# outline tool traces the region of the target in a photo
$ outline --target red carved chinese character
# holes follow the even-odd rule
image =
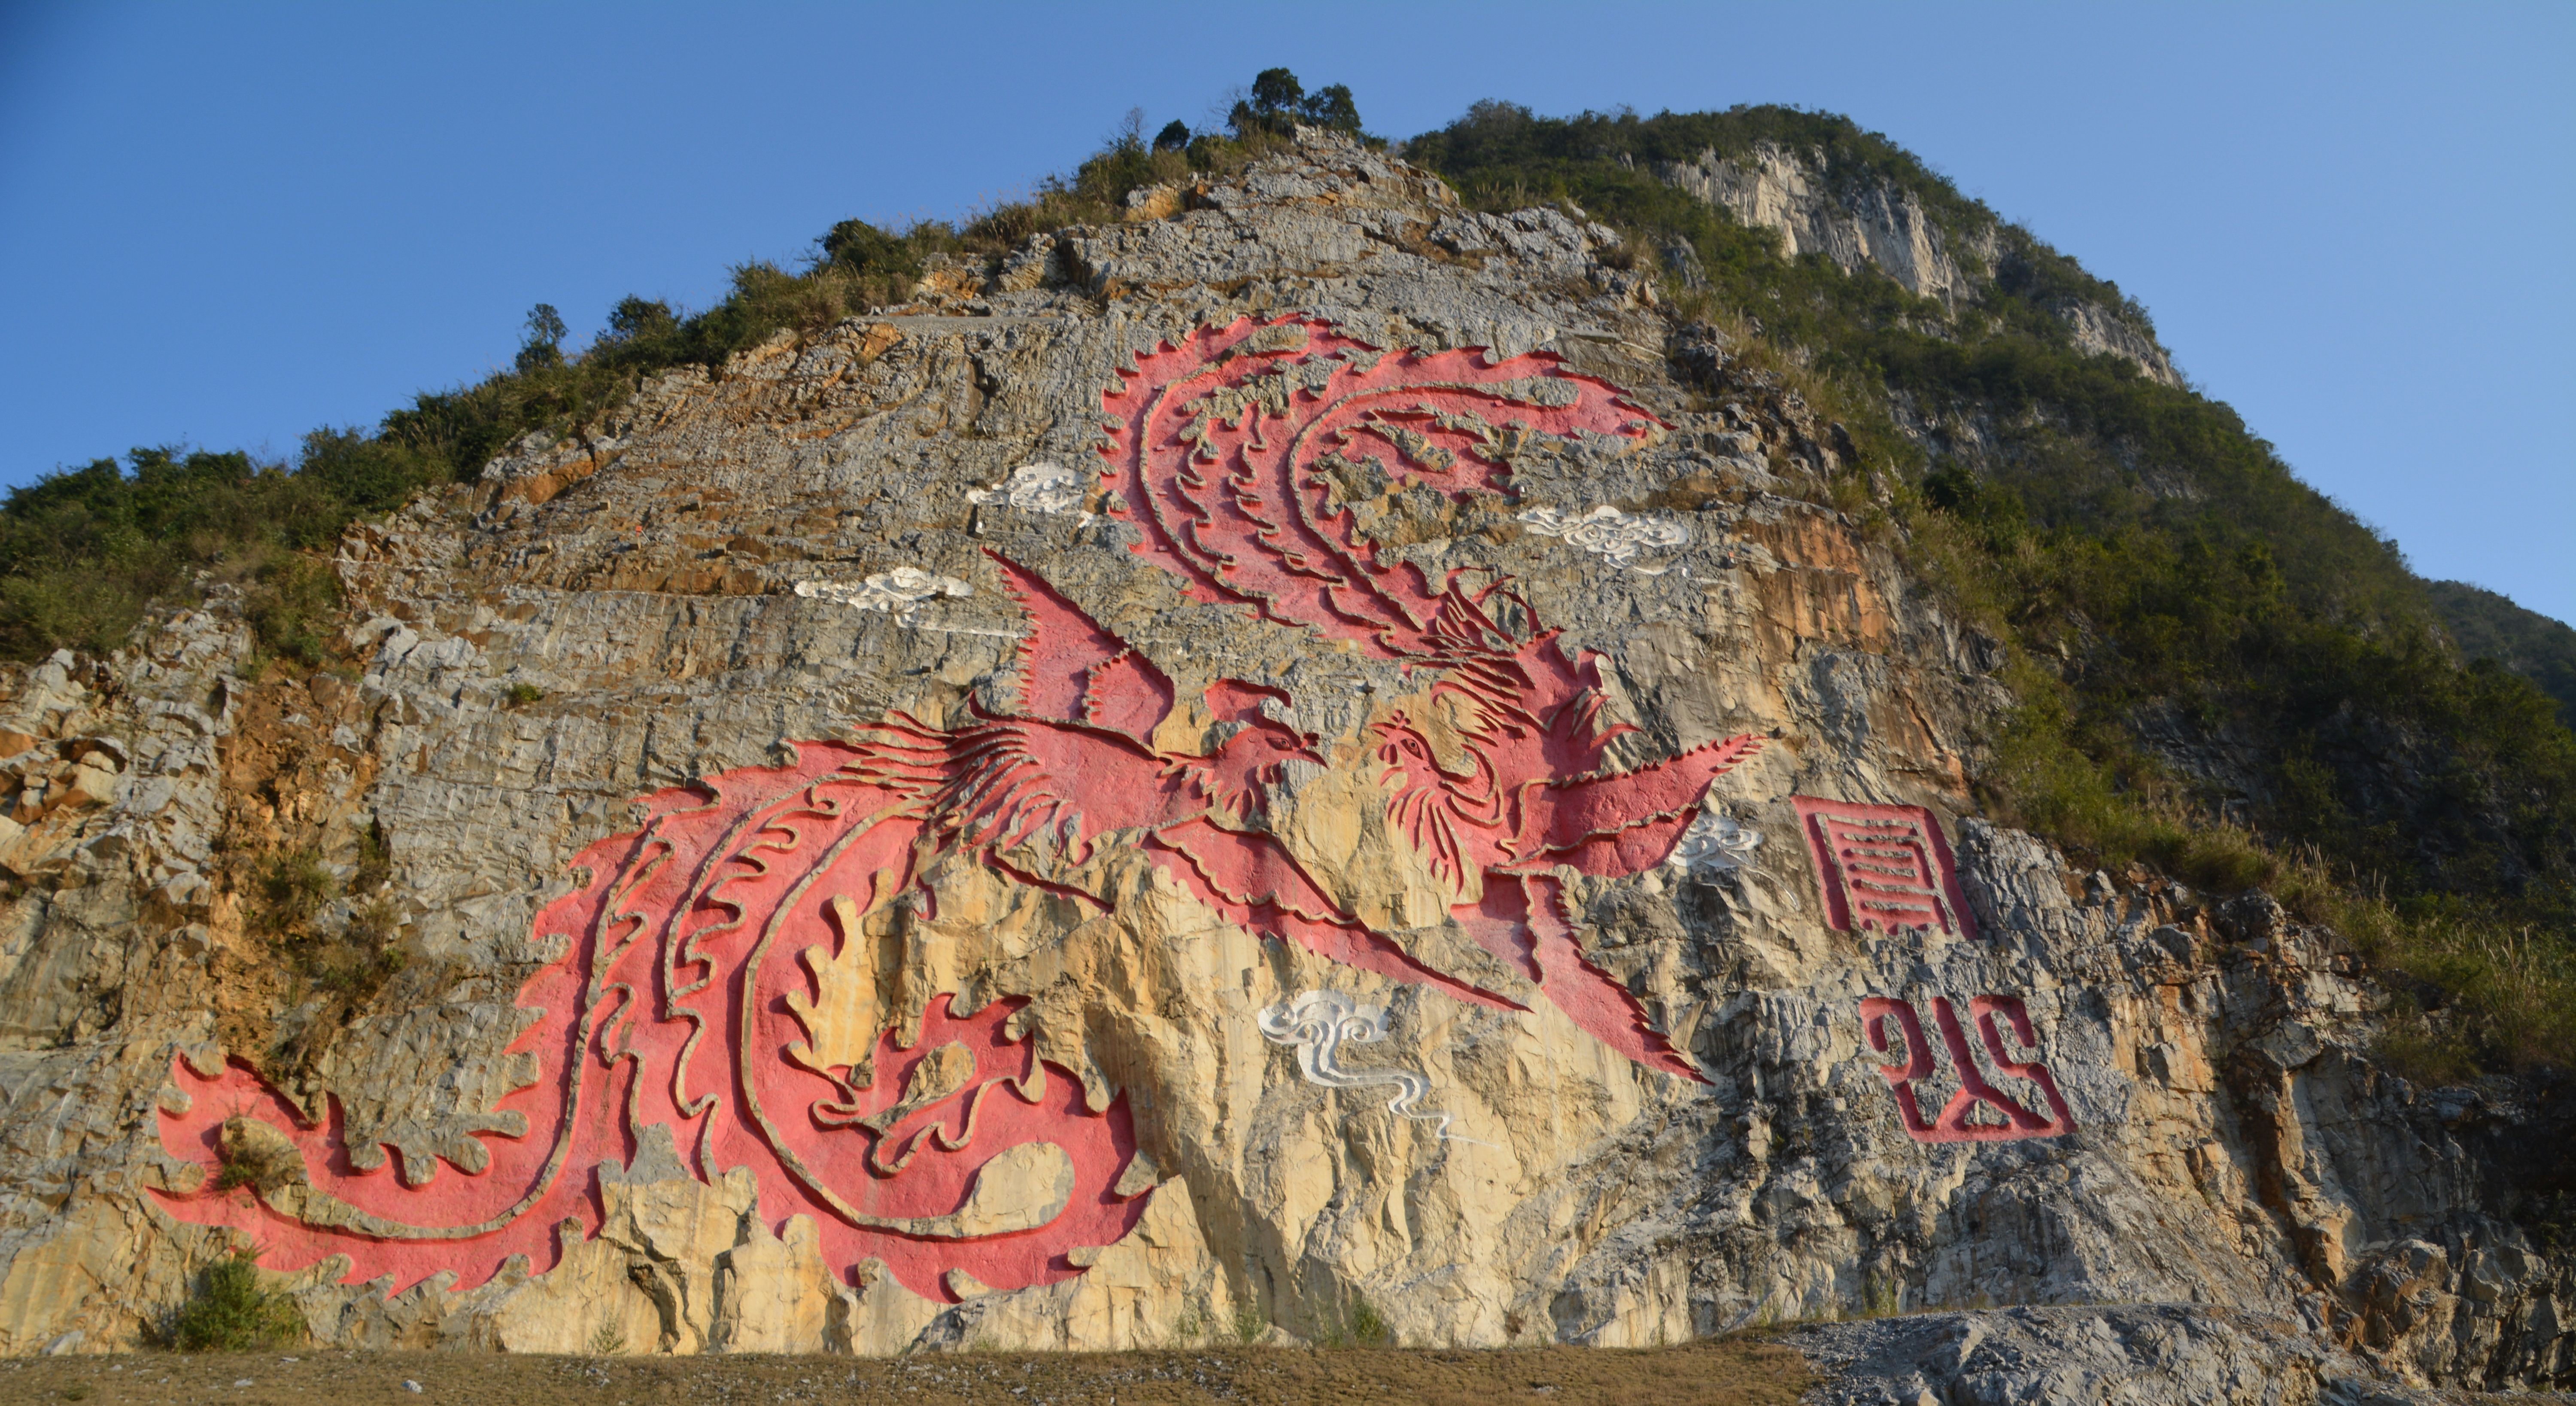
[[[1893,1016],[1901,1030],[1905,1061],[1878,1067],[1892,1089],[1909,1136],[1921,1142],[1989,1142],[2059,1136],[2073,1130],[2071,1114],[2049,1071],[2036,1060],[2015,1061],[2006,1054],[1997,1017],[2008,1020],[2018,1045],[2036,1050],[2035,1033],[2020,997],[1981,994],[1970,1001],[1970,1011],[1988,1055],[2000,1073],[2032,1082],[2045,1100],[2052,1116],[2044,1119],[1988,1082],[1978,1068],[1949,998],[1933,997],[1935,1019],[1961,1086],[1935,1119],[1924,1119],[1913,1085],[1935,1073],[1935,1058],[1911,1003],[1884,997],[1866,998],[1860,1007],[1869,1047],[1883,1054],[1891,1051],[1887,1022]],[[1979,1104],[1990,1106],[2007,1121],[2000,1123],[1970,1121]]]
[[[1957,880],[1951,853],[1935,818],[1922,807],[1860,804],[1797,795],[1793,799],[1826,902],[1829,924],[1835,929],[1854,932],[1872,925],[1889,934],[1903,927],[1924,927],[1972,938],[1976,934]]]

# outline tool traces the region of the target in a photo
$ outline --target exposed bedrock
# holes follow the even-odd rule
[[[2339,941],[2254,896],[2220,906],[2147,875],[2075,874],[2045,843],[1979,819],[1968,785],[2004,695],[1994,654],[1827,500],[1850,443],[1788,393],[1680,334],[1643,279],[1597,261],[1612,232],[1551,209],[1481,216],[1401,162],[1320,136],[1238,178],[1140,203],[1136,222],[1041,237],[994,269],[936,270],[912,305],[656,381],[582,440],[519,443],[476,483],[349,534],[336,561],[352,606],[339,669],[242,681],[248,637],[221,596],[103,661],[63,656],[5,679],[0,935],[0,1352],[138,1343],[217,1255],[248,1247],[328,1344],[650,1352],[1141,1346],[1240,1336],[1327,1342],[1381,1321],[1403,1343],[1639,1345],[1788,1320],[1947,1311],[1834,1331],[1846,1366],[1943,1334],[1955,1401],[1998,1354],[2103,1381],[2159,1352],[2250,1402],[2407,1387],[2567,1384],[2574,1262],[2521,1227],[2531,1157],[2566,1129],[2541,1090],[2414,1087],[2373,1062],[2382,995]],[[321,980],[279,953],[288,918],[312,943],[391,944],[364,980]],[[328,894],[285,917],[269,876],[318,864]]]

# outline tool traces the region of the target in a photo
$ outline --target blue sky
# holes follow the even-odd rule
[[[470,381],[511,356],[527,307],[548,300],[584,335],[629,291],[703,306],[743,258],[796,259],[835,219],[953,215],[1076,163],[1132,108],[1204,124],[1230,88],[1272,64],[1352,87],[1372,131],[1411,136],[1494,96],[1553,113],[1783,102],[1851,114],[2141,299],[2188,376],[2237,408],[2303,475],[2399,542],[2423,574],[2474,581],[2566,621],[2576,615],[2576,443],[2565,427],[2576,370],[2576,5],[1566,4],[1204,6],[1012,5],[36,5],[0,6],[0,477],[8,485],[136,445],[181,442],[288,453],[310,427],[370,423],[417,391]]]

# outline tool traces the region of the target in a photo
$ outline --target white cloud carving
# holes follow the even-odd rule
[[[1534,532],[1557,538],[1612,561],[1616,565],[1648,575],[1659,575],[1669,568],[1648,568],[1634,564],[1640,552],[1669,550],[1689,543],[1691,530],[1678,520],[1659,515],[1633,515],[1603,504],[1570,519],[1557,508],[1528,508],[1517,516]]]
[[[1052,514],[1072,513],[1081,507],[1085,488],[1083,477],[1076,470],[1050,461],[1038,461],[1017,467],[1003,483],[990,488],[970,490],[966,497],[975,505],[993,504]]]
[[[907,628],[916,625],[921,604],[942,596],[964,598],[974,594],[968,583],[953,577],[938,575],[916,567],[905,566],[870,575],[857,585],[842,582],[800,581],[793,587],[797,596],[823,600],[859,609],[888,612]]]
[[[1763,842],[1762,834],[1721,814],[1702,813],[1684,833],[1665,862],[1696,882],[1709,883],[1750,863],[1755,849]]]
[[[1399,1069],[1344,1069],[1337,1061],[1341,1044],[1382,1042],[1389,1034],[1385,1008],[1361,1003],[1354,997],[1338,991],[1310,990],[1261,1010],[1256,1016],[1263,1034],[1271,1042],[1298,1046],[1302,1074],[1308,1082],[1335,1089],[1393,1085],[1399,1093],[1385,1105],[1392,1112],[1409,1119],[1438,1122],[1435,1136],[1442,1140],[1471,1141],[1448,1132],[1453,1117],[1446,1112],[1419,1112],[1416,1106],[1432,1089],[1429,1080],[1419,1072]]]

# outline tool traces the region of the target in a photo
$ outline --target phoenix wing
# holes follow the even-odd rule
[[[1158,824],[1172,805],[1182,782],[1163,761],[1127,735],[1082,724],[1011,717],[986,721],[953,735],[946,759],[946,776],[933,808],[960,841],[990,854],[1045,836],[1080,863],[1094,842],[1111,831]]]
[[[1744,735],[1712,743],[1633,771],[1529,783],[1520,788],[1517,854],[1549,864],[1564,864],[1605,878],[1637,873],[1664,861],[1687,828],[1709,783],[1759,750],[1762,738]]]
[[[998,552],[987,551],[1001,572],[1006,588],[1031,625],[1018,650],[1018,683],[1022,715],[1054,722],[1087,723],[1144,742],[1173,706],[1174,686],[1162,671],[1034,572]]]

